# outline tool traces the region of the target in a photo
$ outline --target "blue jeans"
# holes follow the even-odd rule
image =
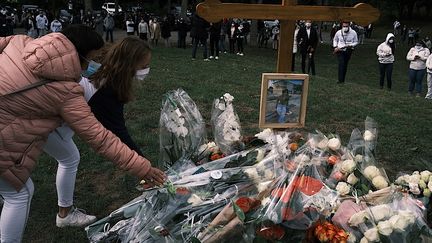
[[[420,94],[422,91],[422,81],[425,75],[426,71],[426,69],[419,70],[409,69],[409,77],[410,81],[409,86],[409,91],[411,94],[414,90],[414,86],[416,90],[416,93]]]
[[[278,104],[276,109],[278,116],[279,114],[278,121],[280,123],[284,123],[285,121],[285,117],[287,110],[287,106],[282,104]]]

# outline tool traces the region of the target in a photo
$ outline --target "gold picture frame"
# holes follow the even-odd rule
[[[262,73],[261,98],[260,105],[259,128],[300,128],[305,126],[305,122],[307,102],[309,75],[305,74],[272,73]]]

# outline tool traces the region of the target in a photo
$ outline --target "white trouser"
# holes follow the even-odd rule
[[[58,161],[58,168],[56,176],[56,186],[58,198],[58,206],[63,207],[68,207],[73,205],[73,197],[77,171],[80,158],[79,150],[72,139],[73,134],[72,129],[69,134],[59,133],[60,129],[57,129],[50,134],[46,143],[44,147],[44,151],[52,157]],[[67,127],[62,126],[61,129],[71,129]]]
[[[34,192],[34,186],[32,180],[29,178],[23,188],[18,192],[7,182],[0,178],[0,195],[4,198],[4,203],[0,218],[0,238],[2,243],[12,243],[21,242],[23,234],[29,213],[31,200]]]
[[[426,96],[425,97],[425,98],[432,99],[432,73],[429,73],[428,71],[427,76],[427,87],[428,87]]]

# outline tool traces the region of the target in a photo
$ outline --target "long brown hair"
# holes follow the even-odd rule
[[[150,54],[151,50],[149,45],[144,41],[138,38],[132,37],[126,37],[121,41],[111,46],[101,62],[102,66],[91,78],[92,82],[97,90],[103,87],[108,87],[112,89],[120,102],[125,103],[133,100],[132,85],[137,68],[140,62]]]

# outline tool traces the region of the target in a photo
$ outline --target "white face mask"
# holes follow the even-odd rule
[[[349,31],[349,27],[342,27],[342,29],[344,32],[348,32]]]
[[[391,39],[387,42],[392,43],[395,41],[392,39]]]
[[[310,26],[311,28],[311,23],[305,23],[305,26],[309,28]]]
[[[148,76],[150,69],[149,67],[144,69],[138,70],[136,71],[135,78],[136,79],[140,81],[142,81]]]

